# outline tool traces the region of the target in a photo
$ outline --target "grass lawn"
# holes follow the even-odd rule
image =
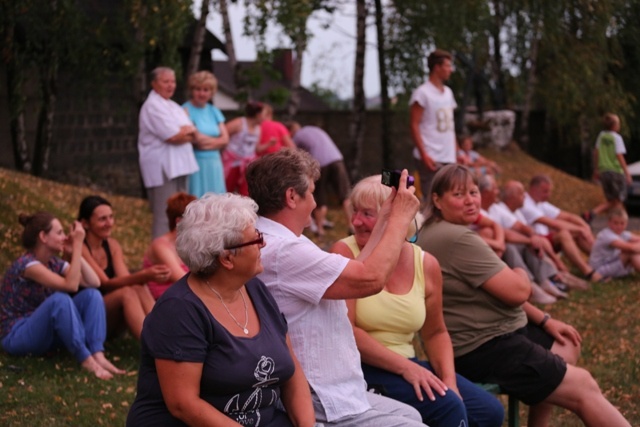
[[[46,357],[16,358],[0,352],[0,426],[122,426],[135,395],[139,347],[138,342],[127,335],[106,343],[107,356],[128,372],[109,381],[102,381],[84,372],[64,350]],[[572,293],[570,299],[545,308],[552,315],[576,326],[583,336],[583,352],[579,364],[591,372],[608,398],[629,420],[632,425],[640,425],[640,350],[640,315],[636,309],[640,296],[640,275],[628,279],[595,285],[588,291]],[[37,179],[0,168],[0,274],[21,252],[19,241],[21,231],[16,219],[19,213],[48,210],[59,216],[66,225],[75,217],[80,200],[95,191]],[[526,182],[534,173],[543,172],[552,176],[555,185],[553,202],[570,211],[579,212],[597,204],[602,197],[598,187],[562,173],[532,159],[516,149],[501,152],[483,151],[484,155],[500,162],[503,169],[501,180],[516,179]],[[114,235],[122,243],[128,263],[132,269],[140,265],[142,255],[149,241],[150,216],[145,200],[103,194],[114,204],[117,224]],[[346,223],[338,210],[331,210],[328,218],[337,224],[324,239],[315,241],[322,247],[328,247],[333,241],[346,235]],[[556,409],[552,426],[582,426],[573,414]],[[521,426],[526,426],[526,408],[521,404]]]
[[[106,343],[106,354],[117,366],[127,370],[127,374],[118,376],[112,380],[104,381],[98,379],[80,368],[78,363],[65,351],[60,351],[47,357],[12,357],[0,352],[0,425],[5,426],[124,426],[128,410],[135,396],[138,363],[139,343],[128,335]]]

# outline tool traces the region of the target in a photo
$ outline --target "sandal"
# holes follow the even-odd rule
[[[581,215],[580,215],[583,220],[588,224],[590,225],[593,220],[595,216],[594,212],[591,210],[583,212]]]
[[[612,279],[611,278],[611,277],[604,276],[598,273],[594,270],[592,270],[592,271],[585,275],[585,279],[590,282],[603,283],[607,282]]]

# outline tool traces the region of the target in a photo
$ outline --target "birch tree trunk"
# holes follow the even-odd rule
[[[377,48],[381,90],[380,94],[381,98],[381,118],[382,150],[382,162],[385,167],[392,167],[392,147],[390,133],[390,102],[388,92],[388,78],[386,64],[385,37],[383,16],[384,14],[381,0],[375,0],[375,18],[377,34]]]
[[[537,26],[532,39],[529,57],[529,72],[526,85],[524,102],[520,124],[520,143],[523,150],[528,152],[530,140],[529,129],[529,124],[532,105],[537,79],[536,75],[539,43],[539,32],[542,26],[540,22]]]
[[[366,109],[365,100],[364,87],[363,83],[364,79],[365,52],[366,34],[366,22],[367,12],[365,0],[356,0],[356,9],[357,13],[356,20],[356,48],[354,78],[353,88],[354,88],[352,112],[349,135],[352,143],[349,170],[350,176],[353,182],[357,180],[359,173],[362,148],[364,137],[364,125]]]
[[[33,174],[36,176],[41,176],[47,172],[49,168],[49,160],[52,142],[53,130],[53,125],[56,97],[56,84],[58,69],[58,57],[54,50],[48,63],[41,70],[41,77],[42,104],[38,119],[34,153],[34,161]]]
[[[502,54],[501,50],[502,44],[500,38],[501,31],[503,27],[504,17],[504,4],[498,0],[493,1],[494,11],[494,24],[490,30],[493,51],[492,70],[494,85],[492,92],[493,109],[504,109],[506,105],[506,91],[504,78]]]
[[[6,74],[7,92],[9,100],[10,132],[13,147],[14,163],[16,169],[25,172],[31,172],[32,164],[30,160],[25,128],[25,98],[23,94],[24,86],[24,71],[19,64],[21,63],[18,52],[14,52],[13,60],[6,62]]]
[[[134,101],[138,110],[140,108],[147,96],[148,84],[145,55],[141,55],[138,63],[136,75],[134,81]],[[146,19],[147,13],[147,7],[141,2],[139,9],[139,13],[137,17],[132,17],[132,23],[135,32],[134,35],[135,40],[138,46],[144,46],[145,42],[145,34],[142,22]]]
[[[187,78],[198,71],[200,64],[200,59],[206,33],[206,23],[209,11],[210,0],[202,0],[202,3],[200,13],[200,17],[196,25],[193,37],[189,59],[186,70],[185,77]],[[185,85],[184,92],[185,99],[189,99],[189,90],[188,85]]]
[[[288,120],[292,120],[295,116],[299,108],[300,102],[301,78],[301,73],[303,62],[303,55],[306,48],[306,40],[303,36],[299,36],[295,42],[295,57],[292,64],[293,68],[292,73],[290,96],[287,105],[287,115]]]
[[[232,70],[234,81],[236,88],[236,99],[246,100],[248,96],[247,90],[245,86],[237,60],[235,52],[235,47],[231,30],[231,26],[229,17],[227,0],[219,0],[219,9],[222,19],[223,32],[225,39],[225,47],[229,65]]]

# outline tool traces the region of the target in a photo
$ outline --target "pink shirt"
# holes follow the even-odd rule
[[[261,156],[276,152],[285,147],[284,140],[284,136],[290,136],[289,132],[285,126],[279,122],[270,120],[266,120],[261,123],[261,135],[259,145],[266,144],[272,138],[276,138],[276,143],[260,154]]]
[[[163,283],[149,281],[147,284],[150,291],[155,300],[156,300],[174,283],[170,281]],[[143,268],[148,268],[154,265],[154,264],[148,257],[146,253],[143,258]],[[186,273],[190,270],[185,264],[181,263],[182,268]]]

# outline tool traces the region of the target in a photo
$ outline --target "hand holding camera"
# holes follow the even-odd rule
[[[396,191],[399,187],[402,170],[383,169],[382,172],[382,181],[381,179],[382,184],[387,186],[396,188]],[[413,176],[409,175],[407,177],[407,185],[406,183],[407,188],[410,186],[414,186],[414,182],[415,180]]]

